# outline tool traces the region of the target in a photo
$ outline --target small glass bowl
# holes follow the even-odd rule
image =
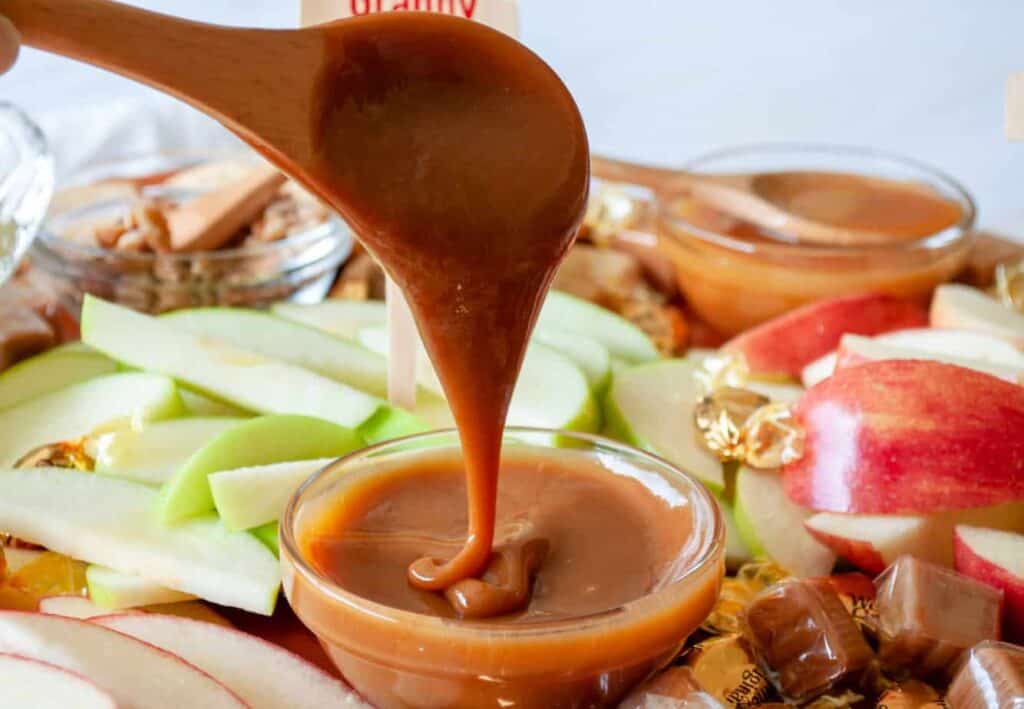
[[[789,170],[814,170],[846,172],[925,184],[961,207],[961,219],[954,226],[915,241],[876,246],[832,247],[780,242],[750,241],[698,226],[682,216],[686,196],[662,195],[660,203],[659,236],[661,249],[674,263],[679,285],[696,314],[725,335],[733,335],[801,305],[821,299],[856,293],[881,292],[926,301],[934,287],[955,277],[964,268],[973,240],[975,205],[967,191],[948,175],[913,160],[868,149],[830,146],[766,144],[734,148],[705,155],[684,166],[686,171],[729,174]]]
[[[151,314],[182,308],[204,306],[234,306],[259,307],[286,300],[305,303],[319,302],[327,294],[339,267],[349,258],[353,245],[353,236],[345,223],[335,214],[318,226],[271,243],[193,253],[136,253],[84,244],[58,235],[75,221],[89,221],[123,212],[136,198],[114,189],[88,203],[53,209],[31,252],[31,261],[75,312],[86,292]],[[194,166],[206,161],[176,156],[154,156],[93,168],[72,183],[86,184],[106,179],[116,186],[117,180],[132,179]],[[142,195],[182,202],[200,193],[156,184],[143,187]]]
[[[724,570],[724,528],[720,512],[711,495],[697,480],[653,455],[595,436],[538,429],[510,428],[506,431],[504,452],[529,450],[546,456],[597,462],[611,475],[628,476],[643,483],[653,494],[689,509],[693,532],[680,546],[663,582],[649,595],[615,609],[574,619],[520,625],[494,624],[426,616],[381,605],[358,596],[335,584],[303,557],[303,529],[354,485],[376,474],[391,474],[418,456],[459,452],[458,438],[451,430],[422,434],[364,449],[329,465],[309,479],[293,496],[281,521],[281,558],[284,591],[297,616],[318,638],[341,673],[365,698],[382,709],[435,707],[566,707],[611,705],[635,685],[671,660],[714,607]]]

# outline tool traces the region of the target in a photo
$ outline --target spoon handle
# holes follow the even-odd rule
[[[317,35],[298,32],[229,28],[195,22],[143,10],[108,0],[0,0],[0,12],[13,22],[27,45],[89,63],[147,84],[183,100],[215,118],[258,147],[269,142],[284,147],[297,138],[282,128],[295,111],[307,118],[317,69],[323,63],[323,47]],[[273,111],[264,105],[270,97],[273,93]]]
[[[593,155],[591,159],[591,168],[593,176],[609,181],[630,183],[647,187],[657,192],[670,192],[689,187],[693,184],[694,180],[690,175],[681,171],[644,165]]]

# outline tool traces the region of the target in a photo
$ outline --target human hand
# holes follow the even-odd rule
[[[19,52],[20,42],[20,36],[13,24],[4,17],[0,16],[0,73],[6,72],[14,64]]]

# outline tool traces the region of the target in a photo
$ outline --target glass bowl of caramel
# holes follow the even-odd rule
[[[957,181],[938,170],[911,159],[869,149],[833,146],[767,144],[733,148],[704,155],[683,166],[688,172],[714,174],[768,173],[786,171],[843,173],[870,178],[885,178],[928,193],[945,216],[921,213],[912,203],[883,199],[864,208],[877,209],[875,216],[857,207],[860,225],[877,216],[879,229],[894,223],[904,232],[920,227],[921,231],[883,244],[846,246],[800,243],[724,214],[686,194],[661,195],[659,210],[659,245],[675,266],[679,286],[695,313],[726,336],[736,334],[808,302],[854,293],[881,292],[927,301],[934,287],[955,277],[965,265],[972,244],[975,207],[971,196]],[[836,212],[853,211],[849,205],[840,205]]]
[[[67,305],[77,310],[85,292],[152,314],[188,307],[217,306],[262,307],[279,301],[318,302],[326,295],[340,267],[350,255],[354,242],[351,232],[339,217],[289,179],[260,197],[260,203],[241,205],[250,212],[241,226],[216,246],[178,249],[171,236],[172,214],[179,217],[206,195],[243,182],[252,171],[267,169],[253,155],[233,152],[215,156],[171,153],[147,155],[94,165],[69,178],[55,196],[48,218],[30,254],[31,265]]]
[[[463,580],[442,592],[423,591],[408,581],[408,565],[424,555],[441,558],[454,553],[465,538],[467,520],[465,478],[457,435],[450,431],[426,433],[359,451],[317,472],[293,497],[281,522],[281,558],[284,590],[297,616],[316,635],[344,677],[376,707],[503,707],[608,706],[675,657],[715,604],[723,574],[724,535],[722,518],[711,496],[694,478],[656,457],[596,436],[512,427],[506,431],[498,487],[495,544],[488,570],[478,579]],[[518,602],[487,617],[459,613],[459,598],[478,592],[480,582],[503,591],[516,588]]]

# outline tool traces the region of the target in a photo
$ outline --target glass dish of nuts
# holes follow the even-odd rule
[[[76,177],[56,193],[48,219],[30,254],[35,271],[74,308],[86,292],[150,313],[197,306],[260,306],[280,301],[314,302],[324,298],[339,268],[351,254],[353,239],[348,227],[320,201],[253,155],[234,155],[219,158],[160,155],[98,166]]]

